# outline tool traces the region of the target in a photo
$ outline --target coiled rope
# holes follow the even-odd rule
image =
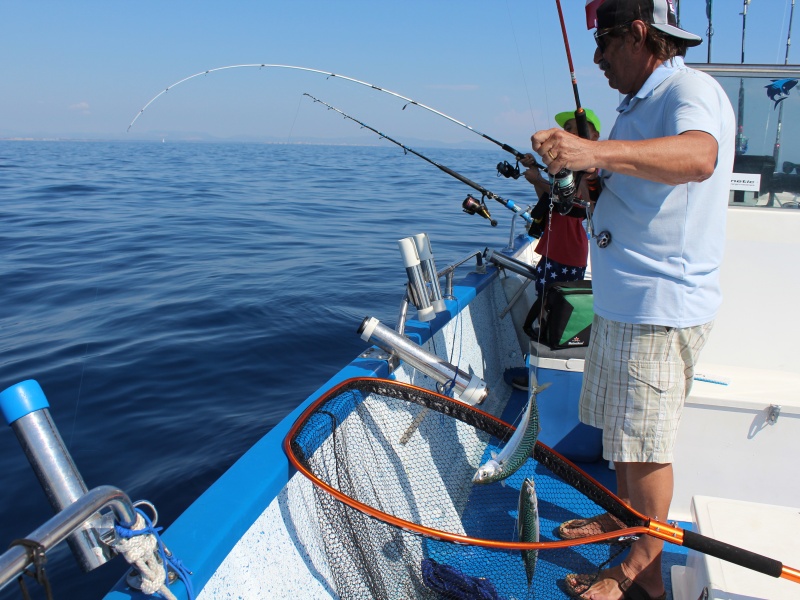
[[[176,596],[168,589],[169,579],[168,568],[185,584],[189,600],[194,600],[194,595],[190,578],[191,572],[175,557],[168,550],[161,539],[160,534],[162,527],[154,527],[149,517],[140,509],[136,507],[137,519],[131,529],[119,525],[115,525],[116,539],[112,546],[119,553],[138,571],[141,581],[139,585],[141,591],[147,595],[159,593],[168,600],[177,600]]]

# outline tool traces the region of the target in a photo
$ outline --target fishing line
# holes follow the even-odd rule
[[[463,346],[463,320],[459,311],[457,314],[456,318],[458,329],[456,328],[456,324],[454,324],[453,331],[453,338],[450,359],[450,363],[454,365],[457,369],[460,367],[460,363]],[[448,386],[448,393],[454,388],[456,380],[455,373],[452,379]],[[458,348],[458,361],[453,362],[456,346],[456,339],[459,339]]]
[[[537,13],[536,21],[539,33],[538,37],[539,49],[539,56],[546,56],[543,44],[543,40],[544,38],[542,28],[542,20],[539,14],[539,3],[534,3],[535,10]],[[545,103],[545,109],[549,119],[549,115],[553,114],[549,107],[549,95],[548,91],[550,86],[546,84],[548,77],[542,61],[540,64],[542,74],[542,78],[545,83],[543,87]]]
[[[513,20],[508,0],[506,0],[506,7],[509,18],[509,22],[517,53],[518,61],[520,65],[520,71],[527,97],[529,108],[534,130],[538,130],[530,96],[529,90],[525,76],[519,45],[513,24]]]
[[[71,450],[76,426],[78,410],[82,391],[82,387],[88,353],[90,342],[87,341],[82,358],[82,368],[79,383],[79,387],[71,432],[67,449]],[[96,303],[99,291],[99,287],[96,287],[95,296],[92,305]]]
[[[273,68],[278,68],[302,71],[324,75],[329,78],[337,78],[364,86],[399,98],[407,102],[403,107],[402,111],[410,104],[420,107],[448,120],[472,132],[497,145],[504,150],[514,155],[518,161],[525,155],[512,147],[495,139],[488,135],[442,112],[396,92],[348,76],[301,66],[262,63],[260,64],[246,64],[230,65],[206,70],[184,78],[168,86],[147,102],[130,123],[126,131],[130,131],[133,125],[147,108],[160,97],[177,86],[194,78],[220,71],[241,68],[256,68],[260,69]],[[537,164],[538,168],[542,169],[545,167]]]
[[[565,219],[574,204],[573,199],[577,195],[582,174],[563,169],[550,177],[551,186],[550,191],[547,231],[548,235],[545,250],[545,255],[542,284],[541,308],[537,320],[539,324],[537,342],[541,345],[543,324],[540,318],[544,309],[544,287],[547,283],[548,268],[550,267],[549,248],[551,241],[553,210],[558,203],[558,211]],[[576,107],[574,115],[579,136],[584,139],[590,139],[587,115],[581,103],[565,22],[560,0],[555,0],[567,59]],[[603,231],[596,237],[592,220],[592,209],[589,201],[583,201],[590,235],[596,239],[599,246],[605,247],[610,239],[610,233]],[[567,193],[565,181],[572,185],[571,192]],[[533,370],[535,378],[538,374],[538,360]]]
[[[287,144],[288,144],[292,136],[294,127],[301,107],[302,102],[302,98],[300,98],[298,102],[298,104],[294,118],[291,125],[289,133],[287,139]]]
[[[303,93],[317,103],[321,104],[363,127],[372,131],[381,137],[401,147],[406,153],[410,152],[481,193],[483,198],[479,201],[469,194],[462,204],[462,208],[469,214],[478,214],[491,222],[492,226],[496,226],[497,222],[491,216],[483,200],[487,198],[495,200],[522,217],[527,223],[531,223],[532,219],[528,211],[523,209],[512,200],[505,199],[449,168],[429,158],[383,133],[345,113],[339,109],[316,98],[308,93]]]

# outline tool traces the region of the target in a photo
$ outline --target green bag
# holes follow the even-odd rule
[[[540,326],[540,339],[535,340],[546,344],[552,349],[558,349],[587,346],[589,342],[593,317],[593,298],[590,279],[570,282],[554,282],[545,285],[543,295],[544,312]],[[533,338],[530,326],[539,314],[540,303],[538,299],[529,312],[524,329]]]

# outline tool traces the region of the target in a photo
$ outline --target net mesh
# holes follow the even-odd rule
[[[504,445],[514,429],[482,412],[434,393],[404,384],[379,379],[357,379],[349,381],[319,400],[298,421],[286,441],[290,460],[313,481],[317,525],[336,593],[343,598],[564,598],[563,578],[570,572],[592,573],[619,561],[623,545],[606,543],[584,543],[561,548],[553,530],[564,520],[589,517],[608,511],[630,526],[640,526],[643,522],[622,507],[619,500],[576,467],[545,446],[537,444],[533,457],[504,482],[482,485],[471,483],[475,470]],[[534,481],[538,500],[539,536],[533,580],[529,586],[518,537],[517,514],[521,484],[526,477]],[[400,440],[423,410],[418,427],[404,444]]]

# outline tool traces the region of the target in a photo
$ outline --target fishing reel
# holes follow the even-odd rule
[[[463,211],[471,215],[477,214],[490,221],[492,227],[497,226],[497,221],[492,218],[482,198],[480,201],[475,198],[469,193],[464,201],[463,200],[462,207]]]
[[[498,177],[502,175],[507,178],[519,179],[521,173],[518,161],[516,165],[511,165],[508,161],[504,161],[497,164],[497,171]]]
[[[594,237],[599,248],[603,249],[608,247],[612,240],[612,236],[610,232],[605,230],[594,236]]]
[[[562,169],[553,176],[553,190],[555,198],[554,205],[559,214],[564,215],[568,214],[572,209],[579,182],[579,178],[571,171],[566,169]]]

